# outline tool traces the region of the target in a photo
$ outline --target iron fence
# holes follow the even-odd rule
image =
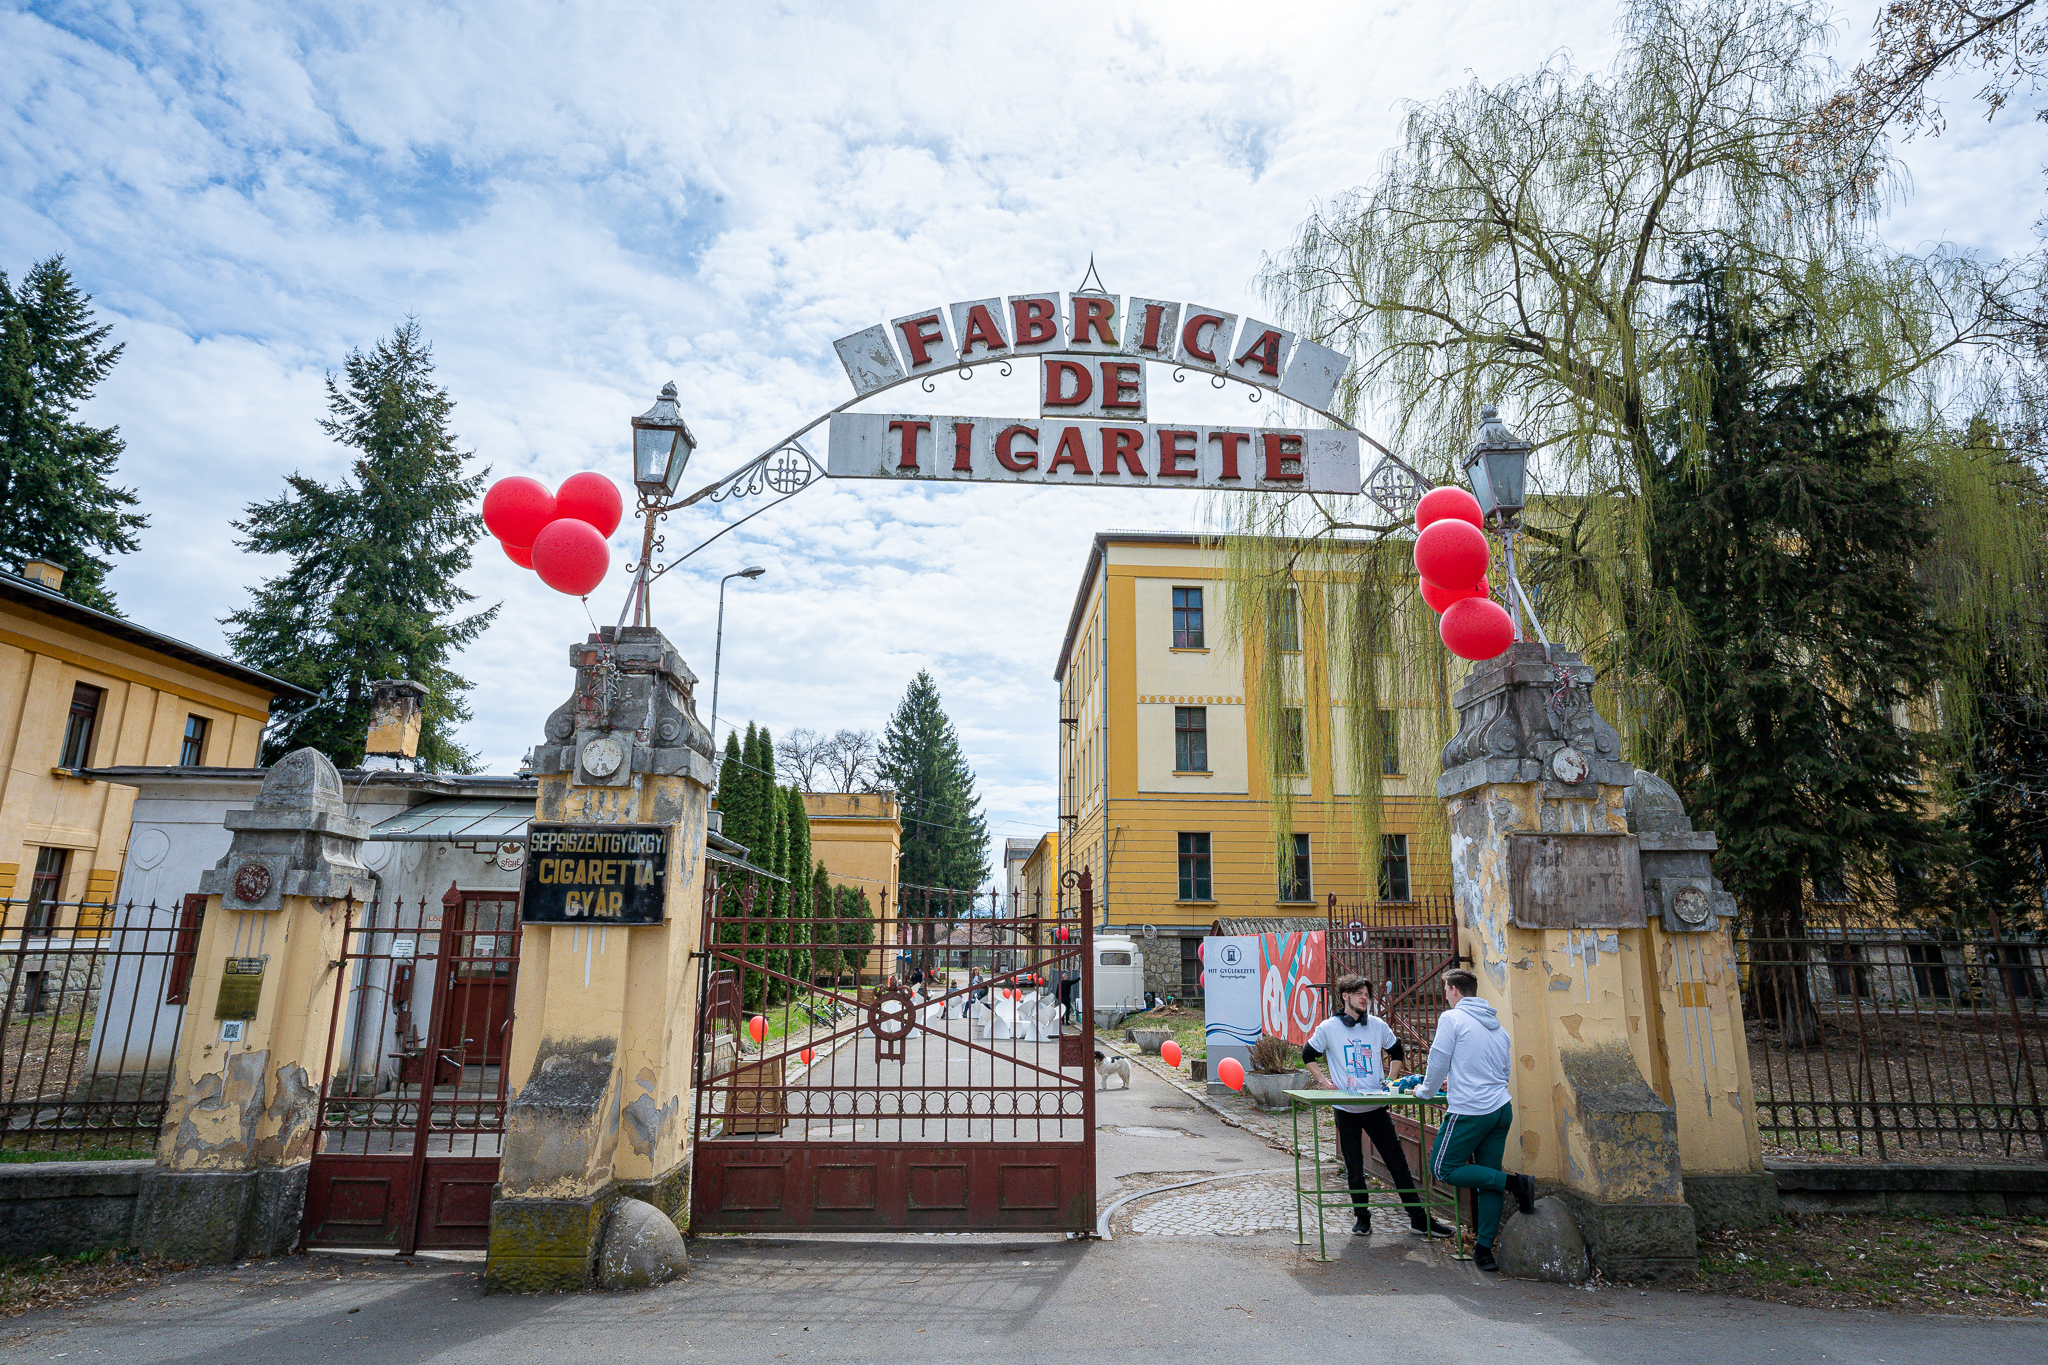
[[[1765,1145],[1799,1152],[1927,1161],[1946,1157],[2038,1159],[2048,1155],[2048,946],[2033,936],[1919,927],[1867,907],[1821,903],[1809,906],[1803,923],[1773,934],[1739,933],[1736,940],[1758,1125]]]
[[[195,896],[174,907],[84,901],[0,900],[0,1149],[64,1154],[99,1148],[153,1154],[162,1125],[205,898]]]
[[[1445,1004],[1439,975],[1459,963],[1455,901],[1451,896],[1425,896],[1413,900],[1340,903],[1334,894],[1329,896],[1326,953],[1329,982],[1355,972],[1374,986],[1374,1012],[1387,1021],[1414,1060],[1425,1056]],[[1325,1000],[1325,1013],[1335,1009],[1334,1001]]]

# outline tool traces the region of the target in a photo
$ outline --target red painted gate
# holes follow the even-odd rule
[[[710,990],[700,999],[691,1226],[693,1232],[861,1229],[1091,1231],[1095,1216],[1091,890],[1082,872],[1077,906],[1006,916],[962,893],[912,891],[893,908],[838,888],[826,899],[804,895],[790,914],[786,888],[716,864],[706,890],[703,981],[730,973],[746,1019],[763,1021],[764,1041],[719,1025]]]
[[[516,893],[464,891],[452,886],[435,914],[428,903],[349,906],[326,1072],[322,1080],[302,1234],[306,1247],[486,1248],[493,1187],[497,1179],[507,1090],[502,1064],[510,1033],[520,937]]]

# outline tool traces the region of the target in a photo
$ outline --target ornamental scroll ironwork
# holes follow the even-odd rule
[[[1411,519],[1421,499],[1434,486],[1409,465],[1392,454],[1385,454],[1362,482],[1361,489],[1365,496],[1391,516],[1404,520]]]
[[[719,503],[774,493],[773,500],[725,526],[674,560],[647,573],[646,581],[651,583],[737,527],[810,487],[826,472],[822,463],[798,440],[793,438],[677,503],[663,509],[663,513],[682,510],[700,502]]]

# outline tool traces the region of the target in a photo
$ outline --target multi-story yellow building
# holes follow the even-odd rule
[[[1292,688],[1282,731],[1295,756],[1280,766],[1293,768],[1291,857],[1280,859],[1272,825],[1268,761],[1250,717],[1245,650],[1225,633],[1227,576],[1223,553],[1189,534],[1108,532],[1095,536],[1055,672],[1061,696],[1059,868],[1091,870],[1099,923],[1155,932],[1144,945],[1148,988],[1181,996],[1197,992],[1199,940],[1218,919],[1322,916],[1328,901],[1405,901],[1450,890],[1445,843],[1423,817],[1437,805],[1431,784],[1414,775],[1441,739],[1440,703],[1429,689],[1401,687],[1405,661],[1386,659],[1380,728],[1384,734],[1377,857],[1361,859],[1348,806],[1353,797],[1345,726],[1338,723],[1313,612],[1288,599],[1289,620],[1272,635],[1276,649],[1302,656],[1283,670]]]

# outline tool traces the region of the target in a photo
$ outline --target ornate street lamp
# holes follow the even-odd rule
[[[634,482],[644,500],[665,500],[673,495],[697,443],[677,409],[677,387],[671,381],[663,387],[655,404],[648,412],[632,418],[634,454]]]
[[[1525,504],[1526,467],[1534,446],[1502,424],[1496,408],[1488,404],[1480,409],[1481,424],[1465,464],[1466,477],[1486,516],[1505,529],[1518,517]]]

